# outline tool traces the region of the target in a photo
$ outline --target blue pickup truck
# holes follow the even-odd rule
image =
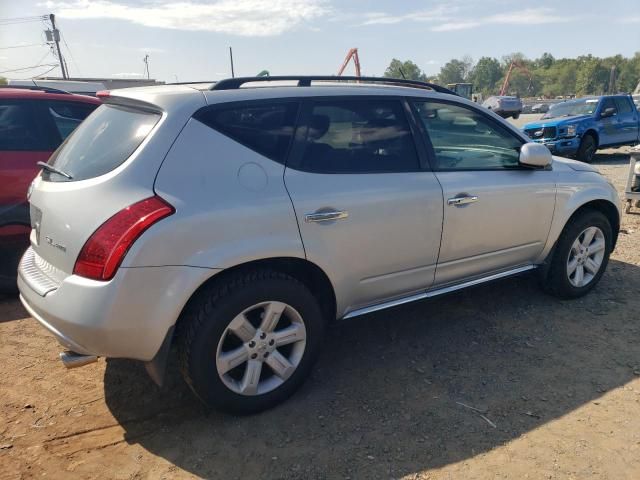
[[[533,141],[545,144],[554,154],[567,157],[572,156],[584,162],[590,162],[598,148],[613,147],[638,144],[640,139],[640,115],[630,95],[608,95],[597,97],[590,97],[567,101],[553,105],[540,121],[529,123],[524,126],[523,130]]]

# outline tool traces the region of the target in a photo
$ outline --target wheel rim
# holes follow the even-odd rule
[[[604,233],[600,228],[593,226],[587,228],[580,233],[572,245],[568,256],[566,269],[569,281],[573,286],[578,288],[586,286],[593,280],[600,270],[604,259],[606,246]]]
[[[595,142],[589,136],[589,138],[586,142],[585,154],[585,158],[588,160],[592,159],[595,153]]]
[[[237,394],[248,396],[262,395],[279,387],[293,374],[299,365],[306,347],[306,327],[300,314],[291,306],[282,302],[270,301],[258,303],[244,310],[231,321],[225,330],[217,346],[216,359],[216,368],[219,376],[225,385]]]

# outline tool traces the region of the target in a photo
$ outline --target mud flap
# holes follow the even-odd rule
[[[165,376],[169,355],[171,348],[173,335],[175,326],[172,326],[168,331],[162,344],[158,351],[152,360],[148,362],[144,362],[145,369],[151,378],[158,386],[162,388],[164,384]]]

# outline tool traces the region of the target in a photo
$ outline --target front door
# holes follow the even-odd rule
[[[424,290],[433,283],[440,242],[443,206],[441,189],[433,173],[422,168],[419,159],[404,104],[399,99],[351,97],[334,98],[327,100],[310,100],[304,105],[302,122],[285,174],[285,183],[294,205],[307,258],[325,271],[335,286],[339,316],[358,308]]]
[[[524,168],[519,165],[519,150],[524,141],[501,124],[477,108],[450,102],[422,101],[415,100],[413,107],[423,127],[428,147],[432,152],[433,168],[443,189],[444,203],[443,236],[435,279],[435,285],[442,285],[530,264],[541,252],[546,242],[553,214],[555,199],[555,184],[553,171]]]

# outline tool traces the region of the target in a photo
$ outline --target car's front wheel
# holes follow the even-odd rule
[[[605,215],[598,211],[589,210],[570,220],[559,238],[552,258],[548,276],[544,281],[546,289],[551,293],[561,298],[575,298],[585,295],[598,283],[606,268],[612,248],[613,238],[611,224]]]
[[[204,291],[190,304],[180,321],[179,335],[181,368],[186,381],[199,398],[207,405],[227,412],[243,414],[253,413],[270,408],[288,398],[305,380],[318,353],[324,329],[324,320],[316,299],[304,285],[289,275],[267,270],[232,276]]]
[[[589,134],[585,134],[582,139],[579,146],[576,156],[577,159],[583,162],[587,163],[591,163],[594,157],[597,150],[597,144],[596,140],[593,135]]]

